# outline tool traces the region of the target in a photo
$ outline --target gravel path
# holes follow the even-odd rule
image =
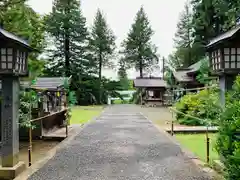
[[[165,135],[160,133],[153,125],[138,112],[133,112],[137,109],[130,105],[117,105],[105,109],[105,112],[99,117],[97,121],[90,124],[81,131],[81,133],[72,140],[71,145],[61,150],[44,166],[30,177],[29,180],[80,180],[209,180],[209,178],[194,165],[187,158],[183,156],[178,146],[172,143]]]

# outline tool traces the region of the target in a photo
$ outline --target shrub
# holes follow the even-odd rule
[[[178,122],[181,124],[186,125],[198,126],[203,125],[217,125],[217,116],[218,118],[220,112],[219,97],[218,91],[215,89],[208,90],[206,89],[207,90],[202,90],[198,93],[190,93],[182,97],[175,105],[176,110],[181,111],[179,112],[185,113],[183,114],[177,113],[176,117]],[[199,118],[204,120],[200,121],[199,119],[191,118],[185,115],[184,114],[192,115],[191,116]]]
[[[30,109],[32,105],[38,103],[41,99],[37,96],[37,92],[36,92],[33,90],[29,89],[25,89],[21,87],[20,89],[19,98],[20,102],[19,111],[19,123],[20,127],[22,127],[31,128],[29,127],[35,128],[35,126],[31,123],[32,117],[31,111]]]
[[[20,94],[20,99],[19,116],[19,123],[21,127],[30,127],[31,125],[30,121],[31,117],[29,113],[30,113],[29,108],[30,110],[30,99],[29,92],[24,92],[26,91],[21,90],[19,96]]]
[[[218,135],[216,148],[218,152],[222,158],[222,162],[223,162],[225,166],[226,173],[225,175],[227,180],[235,180],[240,179],[240,107],[240,103],[239,99],[240,95],[240,77],[238,76],[235,82],[233,87],[233,91],[228,93],[226,102],[226,106],[223,112],[220,117],[219,135]]]

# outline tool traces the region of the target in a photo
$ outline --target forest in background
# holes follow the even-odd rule
[[[181,67],[188,67],[202,59],[204,59],[206,54],[205,47],[211,39],[224,32],[232,28],[237,25],[239,21],[240,7],[240,1],[236,0],[187,0],[185,4],[184,9],[181,13],[179,19],[177,26],[177,30],[175,34],[174,40],[174,44],[175,50],[169,55],[168,60],[168,66],[169,66],[175,69]]]
[[[42,16],[36,12],[27,4],[27,0],[3,0],[0,4],[0,25],[6,30],[27,40],[34,49],[38,50],[30,55],[28,60],[30,73],[30,77],[33,78],[44,76],[51,77],[57,77],[61,76],[72,77],[71,90],[75,91],[78,104],[99,104],[106,103],[107,96],[120,97],[117,91],[133,89],[133,82],[127,78],[127,69],[134,67],[141,72],[138,76],[143,76],[144,68],[151,66],[152,62],[158,61],[157,48],[151,41],[153,33],[150,23],[143,7],[139,9],[129,31],[127,38],[122,42],[121,47],[117,48],[115,43],[116,37],[107,22],[105,14],[98,8],[92,26],[87,28],[86,23],[86,19],[83,15],[81,8],[81,4],[79,0],[53,0],[52,12],[46,15]],[[102,68],[118,69],[119,81],[110,80],[103,76]]]
[[[152,43],[152,37],[154,33],[147,15],[144,10],[144,7],[140,7],[130,28],[126,38],[122,43],[120,47],[116,47],[115,41],[116,37],[107,22],[107,18],[104,13],[99,8],[96,14],[92,26],[87,29],[86,20],[81,9],[81,4],[79,0],[54,0],[53,5],[52,12],[46,15],[42,16],[37,13],[27,4],[27,0],[3,0],[0,4],[0,25],[5,29],[29,41],[30,45],[39,51],[31,54],[28,61],[30,70],[31,77],[48,76],[72,76],[71,90],[75,91],[78,104],[98,104],[105,103],[108,96],[119,96],[116,90],[124,90],[133,89],[132,84],[128,78],[126,71],[133,67],[139,72],[139,77],[143,77],[145,70],[161,59],[157,52],[157,45]],[[240,5],[240,1],[220,0],[192,0],[186,2],[185,7],[180,16],[174,40],[175,48],[173,52],[166,58],[166,77],[169,77],[168,70],[180,67],[186,67],[204,58],[205,58],[205,46],[211,38],[231,28],[237,24]],[[102,68],[114,68],[118,70],[119,81],[110,80],[103,76]],[[46,56],[40,56],[43,52]]]

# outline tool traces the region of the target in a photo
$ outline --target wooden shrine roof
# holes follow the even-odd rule
[[[178,82],[192,82],[193,80],[194,79],[190,76],[189,75],[190,73],[194,73],[198,71],[200,68],[202,64],[202,61],[198,61],[197,63],[193,64],[187,68],[183,69],[178,69],[177,71],[173,72],[173,74],[175,78]]]
[[[221,42],[230,38],[236,34],[238,31],[239,33],[240,27],[240,25],[238,25],[238,26],[230,30],[225,32],[226,33],[220,34],[221,35],[214,37],[216,38],[211,39],[208,45],[207,44],[207,48],[208,48],[218,43],[222,43]]]
[[[56,90],[63,87],[64,86],[64,82],[66,79],[70,80],[70,78],[62,77],[40,77],[36,79],[36,83],[30,87],[34,89],[45,90]],[[29,86],[29,82],[27,81],[22,81],[21,84],[22,85],[25,87]]]
[[[137,87],[146,87],[144,88],[149,87],[167,87],[167,82],[160,78],[138,78],[134,80],[134,86]]]
[[[1,36],[3,37],[16,42],[21,44],[22,46],[26,46],[24,47],[30,48],[30,46],[27,41],[26,41],[15,35],[1,28],[0,29],[0,38]]]
[[[185,70],[179,70],[174,72],[173,73],[173,74],[175,78],[178,82],[189,82],[193,81],[193,78],[187,75],[187,71]]]

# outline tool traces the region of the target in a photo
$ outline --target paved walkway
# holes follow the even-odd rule
[[[106,109],[104,113],[99,117],[97,121],[90,124],[81,131],[75,138],[68,147],[62,149],[44,166],[30,177],[29,180],[80,180],[209,180],[209,178],[189,160],[183,156],[178,146],[172,143],[165,135],[160,133],[152,124],[139,113],[134,111],[134,106],[128,105],[116,105]]]

